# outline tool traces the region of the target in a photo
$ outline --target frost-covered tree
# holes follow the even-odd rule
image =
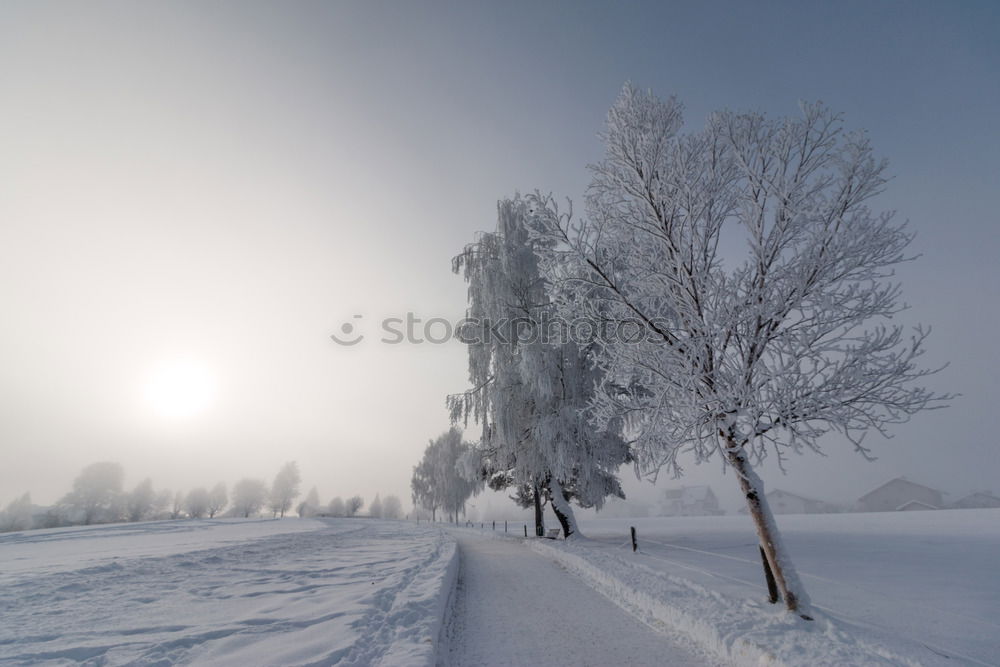
[[[157,501],[157,495],[154,489],[150,478],[146,478],[137,484],[127,495],[125,502],[125,514],[128,521],[135,522],[147,520],[152,517],[157,509],[156,505]]]
[[[589,405],[602,384],[603,372],[593,362],[593,342],[568,340],[544,345],[523,345],[520,356],[521,376],[532,383],[534,412],[525,438],[534,450],[536,464],[546,470],[541,486],[567,538],[579,532],[570,501],[584,507],[601,507],[608,496],[625,497],[616,473],[620,465],[632,461],[630,449],[623,438],[621,420],[617,418],[609,419],[600,429],[589,421]]]
[[[229,502],[226,484],[223,482],[219,482],[209,491],[208,496],[207,514],[209,518],[213,518],[224,510]]]
[[[183,513],[184,505],[186,497],[184,493],[178,490],[174,495],[170,507],[170,519],[179,519]]]
[[[98,462],[87,466],[73,482],[73,490],[61,500],[60,504],[66,507],[71,515],[86,525],[98,522],[105,522],[117,520],[122,509],[119,502],[123,487],[124,471],[120,464],[112,462]]]
[[[441,504],[441,498],[438,490],[435,485],[434,473],[435,469],[425,450],[424,458],[414,467],[411,479],[411,495],[414,506],[429,511],[432,521],[436,521],[436,513]]]
[[[497,231],[483,235],[454,260],[454,271],[463,273],[469,285],[468,319],[479,326],[466,332],[471,390],[449,398],[452,420],[479,420],[483,433],[478,447],[479,471],[493,489],[516,487],[515,500],[524,506],[534,505],[537,534],[542,534],[542,502],[549,499],[567,537],[579,532],[569,500],[586,507],[601,506],[608,495],[624,496],[616,475],[618,467],[631,458],[617,424],[610,421],[598,429],[588,422],[587,407],[594,392],[600,390],[602,369],[592,363],[593,340],[580,340],[570,323],[554,319],[548,284],[542,275],[538,261],[552,250],[552,242],[529,231],[530,201],[518,197],[499,202]]]
[[[344,501],[340,496],[332,498],[327,509],[328,514],[334,517],[341,517],[346,516],[346,506]]]
[[[168,488],[155,493],[154,506],[151,514],[151,518],[158,518],[167,515],[172,504],[174,495]]]
[[[10,502],[0,514],[0,532],[6,532],[27,530],[32,527],[32,506],[30,493],[26,493]]]
[[[382,518],[383,506],[382,501],[378,492],[372,502],[370,503],[368,513],[370,517],[380,519]]]
[[[299,486],[301,479],[297,463],[293,461],[285,464],[275,477],[272,487],[269,502],[272,512],[281,517],[291,508],[295,498],[300,494]]]
[[[445,510],[452,522],[457,521],[459,514],[464,511],[466,501],[481,488],[481,483],[464,469],[465,463],[463,459],[471,450],[471,445],[463,441],[461,432],[453,427],[430,442],[420,463],[415,467],[411,483],[414,503],[432,511],[432,517],[436,519],[436,509]]]
[[[398,496],[394,495],[388,495],[384,500],[382,504],[382,518],[396,520],[402,518],[403,512],[401,502]]]
[[[297,508],[297,512],[300,517],[306,517],[313,516],[319,511],[320,505],[320,501],[317,488],[314,485],[309,491],[304,499]]]
[[[233,487],[232,496],[232,509],[235,514],[245,518],[256,515],[263,507],[268,498],[268,490],[265,482],[258,479],[242,479]]]
[[[196,519],[204,518],[209,513],[210,497],[208,490],[203,487],[199,487],[189,491],[184,500],[184,508],[189,518]]]
[[[349,498],[345,504],[345,516],[350,517],[355,517],[364,504],[364,499],[360,496],[356,495]]]
[[[888,213],[873,213],[868,204],[884,189],[886,163],[874,157],[865,134],[844,131],[840,117],[819,104],[804,104],[801,117],[773,120],[759,114],[725,112],[712,115],[703,130],[681,135],[681,105],[626,86],[608,115],[605,158],[594,167],[585,220],[575,225],[547,199],[535,197],[533,225],[557,251],[546,255],[542,264],[564,311],[634,335],[607,337],[598,359],[608,374],[608,390],[594,394],[594,410],[598,425],[625,413],[636,433],[635,452],[645,471],[667,468],[679,474],[682,453],[700,463],[716,456],[733,469],[769,565],[788,610],[806,609],[809,602],[779,536],[755,466],[770,452],[782,461],[789,452],[820,451],[819,439],[831,430],[843,434],[864,457],[870,456],[862,437],[869,428],[880,432],[943,399],[914,384],[930,372],[917,366],[927,332],[919,328],[910,335],[887,321],[902,309],[899,285],[891,281],[893,267],[903,261],[912,235]],[[640,384],[642,392],[615,391],[611,382]]]

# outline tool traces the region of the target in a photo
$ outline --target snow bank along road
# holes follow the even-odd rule
[[[173,521],[0,534],[0,665],[69,664],[73,663],[159,665],[184,664],[237,665],[432,665],[447,593],[453,586],[456,564],[454,542],[435,527],[387,521],[289,519],[278,521]]]
[[[922,665],[926,667],[1000,667],[1000,577],[997,566],[1000,549],[1000,509],[820,515],[783,515],[778,518],[785,542],[815,605],[816,623],[796,623],[774,606],[767,605],[756,539],[746,516],[584,520],[581,528],[592,539],[546,547],[544,539],[534,544],[630,609],[666,620],[708,647],[741,663],[758,651],[778,665]],[[640,551],[635,555],[627,545],[629,525],[638,527]]]
[[[455,529],[460,555],[459,576],[439,664],[459,667],[483,665],[662,665],[676,667],[711,664],[708,658],[682,636],[652,629],[627,613],[555,563],[514,540],[489,539]]]

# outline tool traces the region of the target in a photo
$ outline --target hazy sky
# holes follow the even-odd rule
[[[787,479],[769,463],[763,471],[767,485],[834,500],[852,499],[899,473],[959,496],[973,488],[1000,491],[995,399],[1000,395],[997,194],[1000,183],[1000,4],[993,2],[295,2],[5,3],[0,10],[0,506],[27,490],[39,504],[55,501],[85,464],[102,459],[122,462],[129,487],[149,475],[157,486],[180,489],[253,475],[270,479],[286,459],[299,461],[306,487],[316,484],[324,501],[335,495],[394,493],[409,501],[409,475],[429,439],[448,427],[443,397],[466,386],[466,354],[462,345],[380,345],[377,324],[383,317],[460,318],[465,308],[465,284],[450,272],[450,259],[480,230],[494,228],[496,199],[536,188],[581,202],[606,111],[626,80],[685,101],[689,126],[700,126],[708,112],[725,107],[794,115],[799,100],[822,100],[846,114],[848,126],[867,129],[895,178],[880,203],[910,220],[922,258],[899,272],[910,309],[903,321],[933,325],[926,362],[952,364],[930,382],[939,390],[963,393],[949,409],[920,415],[891,441],[871,438],[879,461],[869,465],[834,437],[825,444],[829,456],[791,460]],[[182,362],[210,376],[214,398],[192,416],[172,416],[148,394],[158,368]],[[711,465],[690,468],[687,483],[711,483],[732,511],[736,482]],[[354,347],[339,347],[328,338],[349,321],[367,338]]]

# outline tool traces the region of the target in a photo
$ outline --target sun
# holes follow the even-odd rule
[[[148,404],[162,417],[180,419],[192,417],[206,410],[214,400],[216,392],[216,382],[214,376],[204,365],[188,360],[175,360],[158,365],[150,375],[146,386],[145,397]]]

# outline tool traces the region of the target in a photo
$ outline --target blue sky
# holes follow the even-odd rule
[[[793,461],[788,478],[767,469],[770,485],[837,499],[855,497],[891,476],[904,474],[954,493],[991,486],[1000,472],[990,421],[1000,371],[993,339],[1000,322],[996,253],[1000,86],[1000,6],[991,2],[620,2],[508,2],[94,3],[7,2],[0,9],[0,363],[0,504],[27,490],[43,503],[56,499],[83,465],[98,459],[120,460],[132,485],[145,476],[174,489],[249,476],[271,477],[285,460],[295,459],[324,496],[408,492],[409,473],[428,439],[448,427],[443,395],[464,388],[464,351],[460,345],[333,348],[326,336],[357,313],[365,324],[408,311],[457,319],[463,313],[465,286],[449,269],[450,258],[480,230],[493,228],[497,198],[536,188],[581,202],[588,178],[585,165],[599,158],[603,117],[625,80],[683,100],[691,128],[720,107],[794,115],[799,100],[821,100],[845,114],[848,127],[868,129],[877,152],[889,158],[894,181],[879,203],[911,221],[921,259],[900,269],[911,321],[933,325],[927,362],[952,364],[932,381],[937,389],[964,393],[950,409],[920,416],[891,442],[875,445],[881,461],[867,465],[830,440],[830,457]],[[217,399],[207,411],[187,420],[159,420],[141,400],[143,384],[156,364],[179,357],[194,359],[216,375]],[[735,498],[734,481],[710,467],[692,470],[688,483],[710,483]]]

